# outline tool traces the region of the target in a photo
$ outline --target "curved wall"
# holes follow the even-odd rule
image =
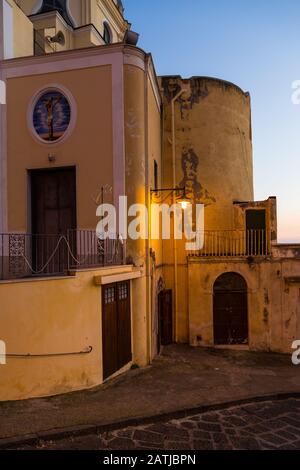
[[[205,77],[193,77],[185,80],[178,76],[160,77],[161,88],[163,99],[163,177],[162,187],[185,187],[187,195],[193,198],[194,202],[205,204],[204,217],[204,231],[230,230],[236,228],[235,214],[233,200],[246,201],[253,200],[253,185],[250,96],[235,85],[221,80]],[[189,333],[191,326],[188,303],[188,290],[187,253],[184,240],[180,241],[174,246],[172,240],[165,240],[163,244],[163,253],[164,277],[167,288],[173,289],[174,316],[173,317],[176,342],[185,342],[189,340]],[[172,146],[173,139],[172,130],[172,99],[177,96],[175,107],[176,180],[175,185],[173,181]],[[177,274],[174,273],[175,250],[177,259]]]
[[[186,80],[176,77],[163,77],[161,81],[164,103],[164,157],[165,161],[164,174],[165,182],[170,184],[172,157],[172,109],[171,105],[172,99],[181,89],[186,90],[177,98],[175,106],[176,145],[176,182],[178,186],[185,187],[190,195],[194,197],[195,202],[201,202],[205,204],[205,230],[212,230],[233,229],[233,214],[232,201],[237,200],[248,201],[253,199],[253,183],[250,96],[235,85],[221,80],[205,77],[196,77]]]

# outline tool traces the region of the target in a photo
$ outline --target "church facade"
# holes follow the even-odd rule
[[[6,97],[0,108],[0,338],[6,345],[6,364],[0,368],[0,401],[56,394],[95,386],[133,366],[146,366],[165,344],[180,342],[202,347],[224,347],[289,353],[294,340],[300,338],[300,246],[277,244],[276,198],[254,201],[250,96],[236,85],[217,78],[201,77],[157,76],[151,55],[137,47],[138,36],[125,18],[121,0],[0,0],[0,80],[5,85]],[[157,202],[173,203],[179,190],[193,206],[198,203],[204,206],[203,247],[187,252],[185,240],[151,238],[151,205]],[[127,207],[138,204],[148,209],[144,221],[149,236],[125,239],[122,227],[117,224],[115,237],[103,240],[96,235],[100,204],[111,204],[116,208],[118,221],[123,196],[127,197]]]

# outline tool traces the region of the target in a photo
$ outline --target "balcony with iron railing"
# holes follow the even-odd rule
[[[65,276],[78,269],[84,269],[105,267],[121,265],[125,264],[125,243],[118,235],[113,239],[108,239],[102,240],[98,238],[96,232],[91,230],[69,230],[66,235],[38,235],[22,233],[6,233],[0,234],[0,280],[9,280],[33,277],[58,276]]]
[[[200,233],[200,237],[202,248],[196,251],[190,251],[188,254],[189,257],[207,258],[237,258],[260,257],[268,257],[271,253],[271,243],[270,235],[267,230],[259,229],[255,230],[234,230],[204,231]]]

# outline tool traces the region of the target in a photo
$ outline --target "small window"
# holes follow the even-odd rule
[[[108,287],[106,288],[105,289],[105,296],[104,294],[105,300],[105,304],[110,304],[115,302],[115,287]]]
[[[154,162],[154,189],[157,190],[158,188],[158,165],[155,159]]]
[[[108,44],[112,43],[112,35],[111,30],[108,24],[105,21],[104,26],[103,38],[105,43]]]
[[[119,300],[126,300],[128,297],[128,284],[126,283],[122,284],[119,284]]]

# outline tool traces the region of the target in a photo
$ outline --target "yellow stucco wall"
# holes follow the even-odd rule
[[[196,77],[186,80],[176,77],[162,77],[161,82],[164,106],[164,137],[163,141],[164,161],[164,182],[168,184],[172,183],[172,162],[171,105],[172,99],[181,89],[186,90],[177,100],[175,104],[176,185],[181,186],[186,186],[187,193],[194,196],[195,202],[201,202],[206,205],[205,216],[205,230],[218,230],[234,228],[233,223],[233,208],[232,204],[233,200],[246,201],[253,200],[253,182],[250,97],[236,86],[221,80],[202,77]],[[188,166],[186,176],[184,170],[187,156],[196,163],[193,172]],[[193,188],[192,182],[196,183]]]
[[[73,36],[73,40],[74,48],[78,49],[87,47],[92,46],[97,46],[103,44],[103,40],[99,41],[99,36],[94,28],[88,27],[86,30],[85,28],[77,30],[75,35],[71,35]]]
[[[150,206],[151,200],[150,189],[154,184],[154,160],[157,161],[159,174],[161,170],[161,142],[160,105],[157,101],[154,86],[146,72],[136,65],[124,65],[124,72],[125,153],[125,185],[128,198],[128,207],[132,204],[146,204],[148,211],[148,217],[144,222],[150,226]],[[127,243],[127,254],[137,266],[142,266],[144,277],[139,281],[141,292],[140,302],[134,308],[138,309],[146,314],[147,344],[149,355],[153,357],[156,352],[157,322],[157,283],[161,274],[162,252],[162,246],[161,241],[140,240],[134,241],[129,239]],[[152,250],[152,257],[150,257],[150,246]],[[159,177],[159,185],[162,182]]]
[[[145,171],[146,163],[146,143],[145,138],[146,134],[145,97],[144,71],[136,66],[128,65],[124,65],[124,114],[125,136],[125,182],[126,194],[128,198],[128,207],[134,204],[145,204],[147,199],[146,189],[147,179]],[[141,265],[145,265],[145,240],[138,240],[136,241],[128,240],[128,256],[133,255],[137,263]],[[133,248],[135,253],[130,252]]]
[[[23,57],[33,55],[33,27],[32,23],[23,12],[17,5],[13,0],[5,0],[10,5],[12,9],[13,21],[12,29],[13,35],[13,53],[14,57]],[[3,7],[1,4],[1,10]]]
[[[158,188],[162,187],[162,181],[161,177],[162,169],[161,140],[162,135],[161,124],[161,117],[160,106],[154,91],[152,82],[148,77],[147,84],[148,110],[148,165],[149,185],[152,190],[154,187],[154,161],[156,161],[158,168]],[[152,358],[158,353],[158,346],[157,342],[159,325],[158,310],[158,291],[160,279],[161,279],[163,274],[162,269],[163,258],[162,253],[162,240],[151,240],[151,229],[152,223],[151,214],[149,215],[150,244],[152,251],[152,255],[149,260],[149,267],[151,279],[151,290],[150,294],[151,304],[151,326],[152,348]]]
[[[105,268],[79,272],[73,277],[58,279],[25,280],[16,282],[0,283],[0,322],[1,340],[6,341],[6,354],[34,354],[43,355],[60,353],[79,352],[92,345],[93,349],[91,354],[32,358],[20,358],[8,357],[6,365],[1,366],[0,375],[0,400],[15,400],[33,397],[53,395],[91,387],[102,383],[102,327],[101,304],[101,287],[94,285],[94,277],[128,273],[133,269],[129,266]],[[147,339],[145,335],[145,317],[140,310],[135,307],[143,302],[143,292],[140,287],[140,279],[131,280],[132,324],[132,347],[133,357],[132,362],[141,366],[145,365]]]
[[[122,17],[117,8],[113,4],[113,0],[91,0],[90,15],[90,20],[87,22],[93,23],[103,37],[104,27],[104,22],[108,22],[112,35],[112,42],[122,42],[125,32],[128,27],[128,23]]]
[[[15,4],[14,6],[14,14],[13,25],[15,34],[14,37],[14,56],[17,57],[29,56],[33,54],[33,27],[31,22]]]
[[[77,175],[77,227],[94,229],[97,223],[96,212],[97,204],[93,201],[104,185],[113,185],[113,173],[112,154],[113,150],[112,133],[112,82],[110,66],[103,66],[71,71],[15,78],[9,79],[7,83],[7,140],[8,180],[8,231],[30,231],[29,220],[30,202],[28,194],[28,170],[33,169],[75,166]],[[41,143],[36,140],[29,129],[31,122],[29,110],[33,98],[41,89],[45,89],[54,84],[61,86],[71,94],[74,100],[73,112],[77,114],[74,130],[66,140],[53,144]],[[54,163],[49,163],[48,154],[54,154],[56,159]],[[108,194],[105,202],[110,202]],[[89,86],[82,86],[85,82]]]
[[[96,209],[102,185],[111,185],[114,192],[105,194],[105,202],[111,202],[121,191],[128,195],[128,205],[135,203],[150,203],[149,180],[153,178],[153,158],[157,159],[160,166],[160,111],[151,83],[141,64],[145,56],[138,50],[131,59],[133,63],[137,53],[139,66],[122,64],[119,53],[117,60],[106,56],[114,65],[97,66],[52,73],[22,76],[7,79],[7,119],[8,231],[30,231],[30,186],[28,178],[28,170],[75,166],[77,179],[77,227],[95,229],[97,221]],[[44,375],[40,372],[42,361],[36,360],[32,373],[26,369],[23,375],[17,360],[9,359],[11,365],[6,370],[8,386],[0,399],[14,399],[58,393],[92,386],[102,381],[101,362],[101,337],[98,327],[100,307],[100,289],[93,286],[92,274],[78,273],[75,279],[61,279],[35,282],[29,281],[0,285],[0,311],[5,313],[0,319],[9,330],[5,334],[9,354],[18,345],[13,340],[13,330],[9,318],[10,311],[20,312],[22,304],[11,302],[10,298],[22,298],[23,312],[26,316],[28,329],[24,331],[24,342],[20,344],[22,351],[32,346],[34,353],[42,348],[42,352],[53,344],[59,348],[63,346],[78,350],[82,331],[90,333],[84,335],[98,343],[95,354],[76,358],[68,357],[61,367],[47,359],[50,365],[50,382],[44,385]],[[133,361],[143,367],[150,362],[151,355],[152,304],[156,304],[156,296],[151,284],[151,270],[149,264],[147,240],[128,241],[128,255],[142,271],[142,276],[132,282],[132,339]],[[42,89],[46,90],[50,86],[56,86],[69,96],[72,109],[76,109],[75,127],[65,139],[53,144],[39,142],[30,130],[30,106],[34,97]],[[124,155],[119,154],[117,163],[115,147],[123,142],[120,134],[113,142],[113,111],[117,116],[119,125],[124,127]],[[121,164],[124,157],[124,188],[120,178],[115,185],[116,164]],[[117,64],[123,68],[124,88],[119,76],[117,81],[112,68]],[[32,59],[33,63],[40,61],[47,70],[49,58]],[[44,312],[45,322],[37,329],[39,312]],[[121,99],[117,102],[112,95],[112,78],[114,77],[114,90]],[[40,332],[51,323],[53,327],[49,335]],[[49,163],[48,154],[55,155],[55,162]],[[70,342],[63,342],[63,334],[68,334]],[[17,326],[21,321],[21,313],[14,322]],[[124,122],[120,122],[122,107],[124,111]],[[84,305],[90,312],[84,317]],[[56,314],[63,318],[56,321]],[[70,311],[75,319],[73,325]],[[130,57],[130,49],[125,57]],[[66,311],[64,320],[62,311]],[[25,65],[21,61],[18,66]]]
[[[225,81],[204,77],[194,77],[190,79],[183,79],[177,76],[160,77],[164,108],[163,113],[163,187],[185,187],[187,196],[195,202],[204,204],[204,231],[234,229],[236,222],[233,201],[253,201],[253,183],[250,96],[236,86]],[[176,302],[174,263],[174,242],[170,240],[163,243],[164,273],[167,287],[172,288],[174,295],[174,308],[175,340],[181,342],[187,342],[189,337],[187,254],[184,241],[176,241],[177,261],[177,278],[176,282],[177,298]],[[175,102],[175,136],[172,135],[172,99],[182,90],[184,91]],[[173,140],[175,145],[175,184],[173,180],[173,162],[172,158]]]
[[[150,79],[148,77],[147,84],[148,112],[148,163],[149,185],[151,189],[154,189],[155,184],[154,177],[154,163],[156,160],[158,173],[158,188],[162,188],[162,180],[161,176],[162,172],[161,137],[162,136],[161,125],[161,118],[160,107],[156,99]],[[151,240],[151,246],[155,253],[155,262],[157,266],[162,264],[162,240]],[[151,224],[150,229],[151,231]]]
[[[145,172],[146,158],[145,124],[146,120],[145,116],[144,83],[145,76],[144,71],[137,67],[130,65],[124,65],[124,118],[125,140],[125,193],[128,199],[128,208],[133,204],[146,204],[146,176]],[[139,294],[133,307],[134,311],[141,313],[136,316],[137,322],[133,324],[133,330],[137,331],[140,323],[143,326],[147,349],[148,353],[150,348],[149,341],[149,291],[147,271],[147,267],[146,240],[141,239],[136,240],[127,239],[127,258],[137,266],[141,267],[143,271],[143,277],[138,281],[139,285]],[[137,345],[136,354],[145,361],[146,358],[144,349]],[[135,217],[129,217],[128,222],[130,223]]]
[[[299,275],[299,260],[282,260],[278,259],[263,261],[258,261],[251,264],[241,260],[229,261],[216,260],[204,261],[190,259],[188,270],[189,291],[194,293],[189,296],[189,343],[194,346],[210,346],[214,345],[213,332],[213,289],[214,283],[219,276],[226,272],[234,272],[243,276],[248,286],[248,311],[249,333],[249,349],[254,350],[272,351],[287,353],[291,352],[292,342],[300,336],[300,306],[299,285],[288,285],[285,279],[290,276]]]

